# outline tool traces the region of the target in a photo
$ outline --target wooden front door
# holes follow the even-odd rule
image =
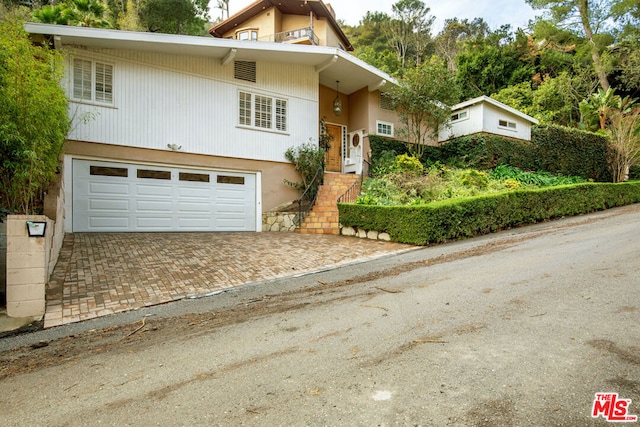
[[[329,147],[325,155],[326,171],[331,172],[342,172],[342,127],[338,125],[326,124],[326,133],[330,136]]]

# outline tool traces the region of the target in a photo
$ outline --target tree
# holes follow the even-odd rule
[[[147,31],[173,34],[194,35],[199,35],[204,31],[204,27],[208,20],[207,10],[208,8],[208,0],[146,0],[143,5],[140,14],[140,22]]]
[[[610,88],[607,92],[600,89],[597,93],[592,94],[586,99],[580,102],[580,111],[583,117],[583,124],[586,130],[593,131],[604,131],[609,127],[612,114],[616,112],[621,112],[625,114],[631,111],[633,101],[628,97],[622,97],[615,94],[615,90]]]
[[[612,169],[613,182],[622,182],[628,178],[629,172],[631,166],[640,164],[640,107],[634,111],[625,114],[623,111],[618,110],[611,114],[610,137],[610,157],[609,162]]]
[[[440,57],[446,61],[449,70],[456,71],[456,61],[457,57],[460,52],[465,41],[470,39],[486,37],[490,32],[488,24],[481,18],[476,18],[471,21],[467,19],[460,20],[454,18],[445,20],[444,28],[438,35],[435,40],[435,46],[436,52]]]
[[[360,22],[358,26],[344,26],[345,33],[352,42],[354,49],[354,55],[366,62],[392,75],[397,74],[400,70],[401,66],[396,54],[389,47],[390,43],[387,28],[391,20],[390,16],[382,12],[367,12]]]
[[[401,0],[392,5],[393,17],[387,24],[387,29],[389,36],[389,43],[391,47],[396,53],[402,69],[408,66],[407,61],[410,57],[413,57],[413,64],[420,65],[427,51],[427,48],[431,39],[431,27],[435,18],[432,16],[428,16],[430,9],[421,0]]]
[[[108,11],[107,5],[99,0],[67,0],[65,2],[53,5],[45,5],[41,9],[33,11],[33,17],[36,21],[51,24],[78,26],[100,28],[108,28],[112,27],[111,22],[107,19]]]
[[[63,12],[63,16],[67,19],[68,25],[99,28],[108,28],[112,26],[108,19],[106,19],[107,7],[101,0],[68,0],[66,4],[66,8]]]
[[[402,126],[398,130],[398,134],[406,143],[410,152],[417,157],[421,157],[428,143],[437,139],[440,128],[448,122],[451,112],[451,106],[456,103],[459,97],[459,91],[454,76],[447,68],[446,64],[435,57],[418,67],[406,70],[398,85],[390,93],[395,109],[399,115]]]
[[[613,7],[625,0],[525,0],[535,9],[548,9],[552,22],[557,26],[565,26],[569,28],[579,27],[583,35],[588,42],[595,72],[598,78],[601,88],[606,92],[611,86],[607,74],[606,68],[601,58],[601,50],[596,41],[595,36],[606,24],[606,22],[614,17]]]
[[[34,213],[37,207],[38,194],[47,187],[56,174],[70,122],[67,113],[67,100],[64,92],[59,84],[63,70],[62,59],[59,53],[44,46],[39,47],[32,44],[20,21],[13,19],[7,19],[0,22],[0,101],[0,174],[0,206],[13,212]]]
[[[486,38],[480,35],[476,38],[466,41],[462,50],[457,59],[457,79],[459,86],[463,88],[463,98],[470,98],[495,93],[506,87],[525,81],[530,81],[535,73],[534,57],[530,54],[529,41],[523,31],[519,30],[514,34],[508,24],[490,33]]]

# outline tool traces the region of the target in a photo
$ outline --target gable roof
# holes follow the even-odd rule
[[[487,103],[521,118],[531,123],[535,124],[539,124],[538,120],[507,105],[487,96],[484,95],[479,97],[468,100],[455,105],[450,108],[454,112],[468,107],[474,105],[482,103]]]
[[[268,8],[275,7],[282,13],[286,15],[308,15],[312,13],[318,18],[326,18],[338,36],[342,44],[347,51],[354,51],[353,47],[336,20],[334,12],[330,5],[325,4],[322,0],[258,0],[211,28],[209,32],[213,37],[222,38],[224,34],[228,33],[238,26],[258,15]]]
[[[372,91],[397,82],[391,76],[348,53],[334,47],[269,43],[254,43],[229,39],[220,39],[216,38],[92,28],[38,23],[27,23],[23,26],[28,33],[50,37],[57,49],[64,46],[84,46],[101,49],[119,49],[181,55],[190,55],[206,57],[219,60],[224,63],[236,60],[306,65],[315,67],[319,75],[319,83],[325,86],[335,88],[336,80],[340,80],[340,92],[349,95],[365,87]]]

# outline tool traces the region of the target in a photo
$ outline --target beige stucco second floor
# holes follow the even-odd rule
[[[258,0],[232,16],[211,28],[208,32],[215,37],[250,41],[313,45],[335,47],[348,51],[353,50],[349,41],[338,25],[332,7],[321,0],[309,0],[305,1],[295,0]]]

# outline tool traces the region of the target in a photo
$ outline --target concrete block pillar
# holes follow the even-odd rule
[[[45,293],[48,276],[48,266],[54,222],[43,215],[8,215],[7,220],[7,248],[6,261],[7,265],[6,282],[7,316],[18,317],[42,316],[45,311]],[[26,221],[47,221],[47,227],[45,237],[29,237],[27,228]]]

